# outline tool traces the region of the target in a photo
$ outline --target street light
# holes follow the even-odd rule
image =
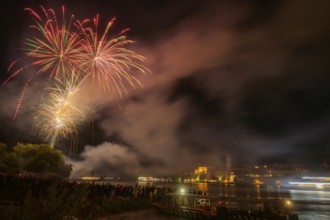
[[[289,208],[292,204],[293,203],[289,200],[286,200],[286,204]]]
[[[288,214],[289,215],[291,211],[292,203],[290,200],[286,200],[285,202],[285,206],[286,214]]]

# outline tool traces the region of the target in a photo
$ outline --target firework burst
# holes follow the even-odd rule
[[[56,80],[56,87],[50,87],[45,89],[47,94],[43,101],[41,102],[36,111],[35,121],[35,125],[37,129],[41,134],[44,138],[51,139],[52,146],[58,136],[64,138],[77,133],[77,128],[86,118],[87,107],[81,106],[77,103],[77,99],[76,95],[79,90],[78,85],[79,85],[78,78],[76,74],[71,74],[71,76],[65,81]]]
[[[59,22],[53,9],[46,9],[40,6],[43,12],[43,16],[38,14],[33,10],[27,7],[25,10],[31,13],[35,20],[35,25],[30,27],[34,29],[39,33],[36,37],[28,38],[25,43],[27,47],[26,48],[27,56],[32,59],[31,65],[36,65],[39,69],[35,74],[42,72],[47,72],[50,78],[54,77],[61,78],[65,78],[67,74],[72,73],[73,69],[79,67],[80,65],[77,58],[81,52],[80,48],[80,39],[75,32],[70,31],[73,15],[72,16],[68,26],[66,26],[65,17],[65,9],[62,5],[62,18]]]
[[[146,67],[143,64],[145,58],[131,50],[125,48],[129,45],[135,42],[127,39],[124,34],[128,29],[122,30],[119,35],[108,39],[107,36],[111,27],[116,19],[110,20],[107,24],[106,28],[100,36],[98,32],[99,18],[98,14],[93,20],[92,26],[87,24],[90,24],[89,20],[85,20],[82,22],[77,21],[77,25],[83,34],[83,38],[81,42],[82,56],[80,57],[83,68],[88,74],[88,77],[91,77],[93,81],[101,85],[104,91],[113,93],[114,94],[119,94],[122,99],[123,95],[123,92],[127,94],[126,86],[130,86],[136,89],[136,86],[143,87],[139,81],[135,76],[136,71],[144,73],[148,71]]]
[[[39,14],[34,10],[26,7],[25,11],[29,12],[34,18],[35,24],[30,26],[30,28],[36,30],[35,36],[28,38],[24,41],[25,46],[24,50],[25,52],[27,65],[14,69],[14,66],[19,62],[15,61],[9,66],[8,71],[13,70],[13,72],[2,85],[4,85],[11,79],[16,76],[24,70],[31,66],[35,66],[38,70],[29,72],[32,78],[41,73],[45,73],[49,74],[49,78],[64,78],[75,69],[77,69],[80,65],[78,57],[79,57],[81,52],[80,41],[81,40],[76,32],[71,31],[71,25],[73,18],[73,14],[67,26],[65,20],[65,9],[62,5],[62,17],[59,22],[53,9],[46,9],[40,5],[40,8],[43,14]]]

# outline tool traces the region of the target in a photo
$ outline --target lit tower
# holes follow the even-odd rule
[[[230,180],[231,166],[231,159],[229,155],[227,153],[226,157],[225,161],[226,159],[226,180],[228,181]]]

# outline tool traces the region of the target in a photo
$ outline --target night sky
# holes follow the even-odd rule
[[[300,163],[316,167],[325,162],[330,162],[330,61],[330,4],[328,0],[320,1],[294,0],[290,1],[237,1],[173,0],[161,1],[143,0],[131,1],[127,0],[91,1],[20,1],[4,7],[1,14],[1,81],[9,76],[7,69],[11,61],[23,56],[22,45],[23,39],[31,33],[29,27],[34,21],[24,10],[25,6],[37,9],[38,4],[60,11],[61,4],[66,5],[66,15],[74,14],[78,18],[91,17],[98,14],[104,24],[113,17],[117,18],[112,31],[116,33],[125,28],[130,28],[127,37],[137,42],[130,47],[147,58],[146,64],[151,73],[138,76],[144,88],[130,91],[128,97],[118,100],[103,93],[91,93],[87,87],[82,92],[82,98],[93,110],[92,118],[79,127],[78,148],[75,158],[80,161],[69,160],[74,166],[74,175],[86,175],[92,170],[101,175],[170,175],[192,170],[197,166],[204,165],[220,168],[225,166],[224,159],[227,154],[231,156],[233,166],[261,163]],[[38,103],[42,78],[36,78],[29,86],[17,119],[11,120],[26,78],[23,72],[0,89],[1,119],[0,141],[12,145],[18,141],[38,143],[45,142],[33,130],[33,109]],[[65,152],[69,152],[70,140],[60,140],[59,147]]]

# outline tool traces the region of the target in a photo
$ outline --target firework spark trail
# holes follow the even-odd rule
[[[23,67],[22,67],[17,70],[12,74],[3,82],[2,87],[4,87],[7,83],[9,81],[14,77],[20,73],[21,71],[22,73]]]
[[[108,33],[115,20],[115,18],[109,21],[102,35],[98,35],[99,16],[97,15],[93,20],[93,25],[85,25],[90,23],[86,19],[82,22],[77,21],[77,26],[83,34],[83,39],[81,42],[82,52],[83,50],[82,56],[80,57],[83,68],[88,72],[88,76],[92,78],[93,82],[98,82],[106,92],[111,92],[115,94],[119,94],[121,99],[123,97],[122,90],[127,94],[126,86],[129,85],[135,89],[137,85],[141,87],[142,86],[138,79],[134,76],[134,72],[138,71],[144,73],[148,71],[146,67],[142,63],[144,62],[145,58],[131,50],[124,48],[129,44],[135,43],[133,41],[129,40],[123,35],[128,29],[120,32],[118,36],[108,39],[107,38]]]
[[[16,107],[15,112],[13,116],[13,120],[15,119],[22,104],[24,96],[25,96],[26,90],[32,78],[29,78],[27,82],[26,82],[22,91],[20,95],[18,103]]]
[[[12,62],[9,66],[7,70],[8,73],[15,64],[16,62],[17,64],[18,60],[16,60]]]
[[[73,133],[77,133],[76,127],[85,120],[86,116],[86,108],[78,105],[75,99],[77,98],[75,96],[79,90],[78,85],[79,85],[78,78],[76,74],[71,74],[71,77],[67,80],[63,82],[59,80],[56,81],[56,87],[50,87],[46,89],[48,94],[38,107],[36,111],[35,121],[35,125],[43,136],[48,139],[51,139],[51,144],[55,144],[54,143],[58,136],[62,137],[66,137]]]

